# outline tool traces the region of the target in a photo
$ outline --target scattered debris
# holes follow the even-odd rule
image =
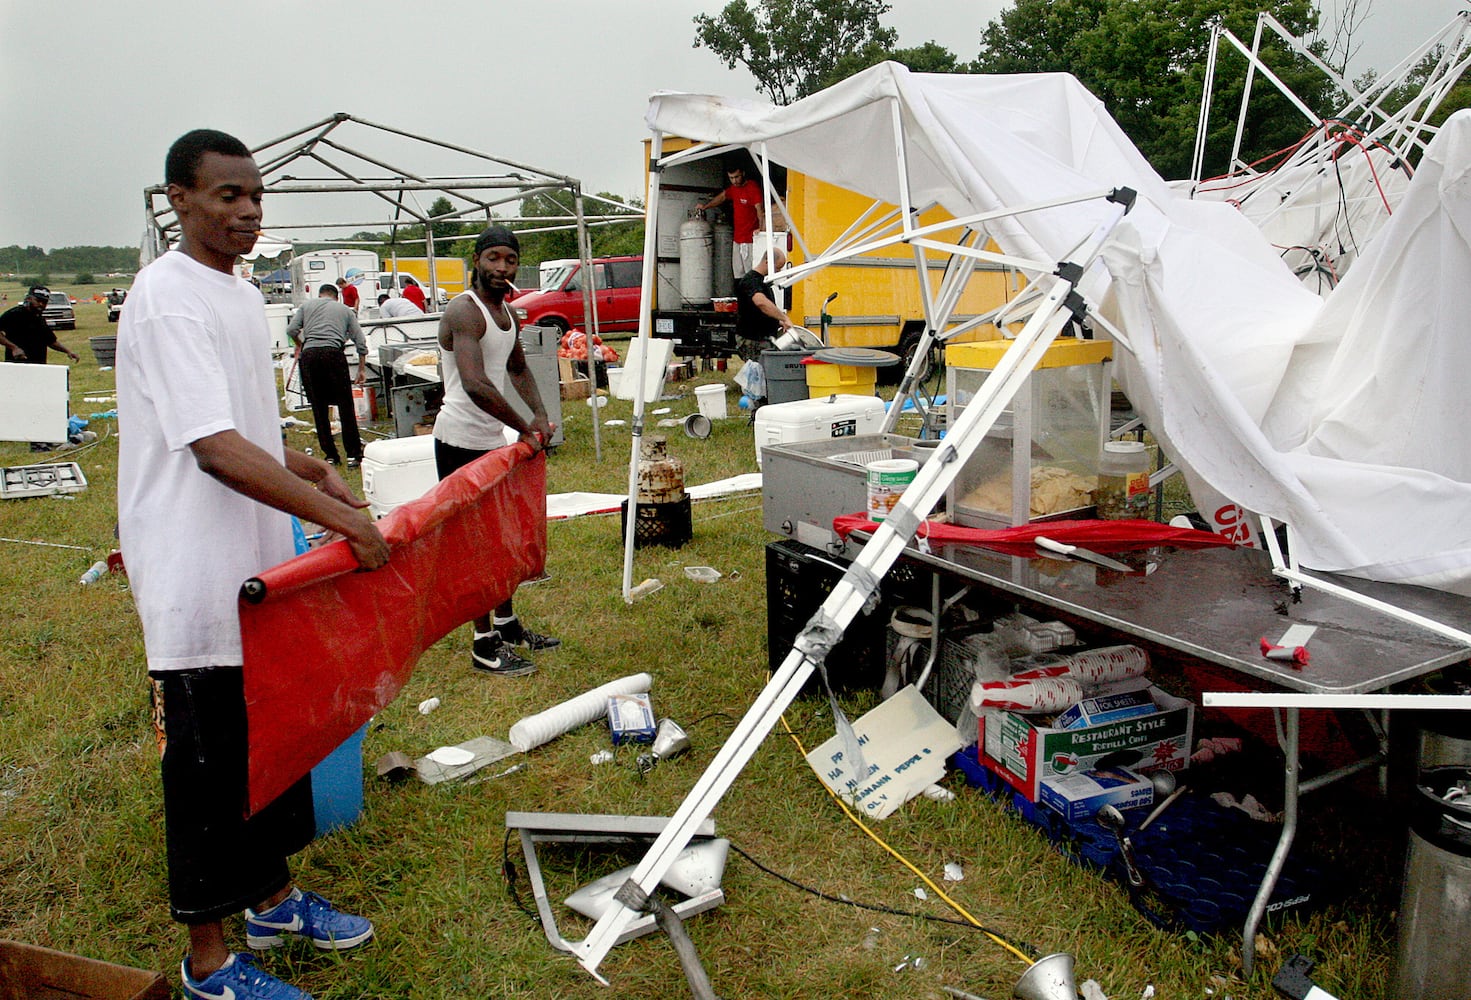
[[[963,880],[964,875],[962,866],[958,863],[953,862],[949,862],[944,865],[944,872],[943,877],[945,881],[952,882],[959,882]]]
[[[613,752],[607,749],[603,749],[591,755],[589,759],[593,765],[598,765],[611,762],[614,758]]]
[[[916,887],[913,891],[914,896],[919,900],[923,901],[928,899],[928,895],[926,891],[923,887]]]
[[[438,697],[432,697],[419,703],[417,707],[419,714],[426,716],[432,712],[440,706],[441,702]]]
[[[483,736],[475,738],[453,747],[441,747],[414,762],[414,767],[419,779],[430,785],[464,777],[494,762],[518,752],[515,746],[493,737]]]

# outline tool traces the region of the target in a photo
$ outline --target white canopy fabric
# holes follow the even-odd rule
[[[1232,503],[1293,525],[1297,557],[1305,567],[1471,593],[1471,460],[1462,397],[1453,384],[1471,347],[1452,323],[1452,299],[1471,272],[1471,215],[1463,179],[1471,157],[1471,113],[1455,116],[1438,139],[1394,216],[1326,303],[1302,287],[1259,230],[1229,204],[1186,200],[1154,172],[1098,101],[1068,74],[977,76],[916,74],[887,62],[786,108],[702,95],[660,93],[652,97],[647,119],[652,130],[700,141],[742,145],[788,167],[893,204],[916,207],[937,203],[957,217],[1120,187],[1136,189],[1139,199],[1085,287],[1102,326],[1119,332],[1118,377],[1168,454],[1185,472],[1202,511],[1226,528]],[[1107,206],[1091,202],[1010,216],[986,227],[1007,254],[1060,262],[1105,217]]]

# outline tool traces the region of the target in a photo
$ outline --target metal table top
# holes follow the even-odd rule
[[[1181,549],[1166,547],[1110,555],[1146,573],[1125,574],[1081,562],[1044,558],[1020,558],[969,545],[939,545],[932,554],[922,553],[911,544],[902,556],[978,583],[1030,603],[1226,667],[1276,687],[1308,693],[1371,693],[1471,658],[1471,649],[1413,624],[1307,587],[1295,604],[1288,584],[1272,576],[1269,554],[1254,549]],[[1420,587],[1380,584],[1334,574],[1316,574],[1338,585],[1461,629],[1471,625],[1471,599]],[[1262,656],[1260,639],[1275,643],[1292,623],[1317,627],[1309,643],[1310,661],[1301,667]]]

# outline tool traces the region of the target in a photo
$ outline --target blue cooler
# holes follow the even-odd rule
[[[316,834],[320,838],[335,829],[348,827],[359,819],[363,806],[363,741],[368,727],[367,722],[312,770],[311,777]]]

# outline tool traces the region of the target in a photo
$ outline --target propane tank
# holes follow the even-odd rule
[[[712,267],[713,273],[712,292],[714,298],[729,298],[735,295],[735,277],[732,270],[733,242],[733,226],[725,222],[715,222],[712,228],[713,251],[712,256]]]
[[[711,264],[712,260],[712,226],[702,215],[693,215],[679,227],[680,291],[682,302],[685,306],[702,305],[709,302],[713,296]]]

